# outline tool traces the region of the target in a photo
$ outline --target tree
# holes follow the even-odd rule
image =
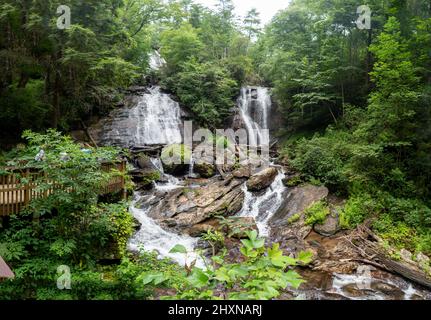
[[[260,13],[254,8],[249,11],[248,12],[243,22],[245,31],[249,38],[249,40],[254,39],[257,37],[261,30],[260,27],[261,22],[260,17],[259,19]]]

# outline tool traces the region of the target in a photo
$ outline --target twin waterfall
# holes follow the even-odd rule
[[[179,104],[172,100],[168,94],[162,93],[159,87],[152,87],[150,91],[142,96],[135,107],[130,110],[128,118],[130,125],[128,129],[135,145],[167,144],[178,143],[182,142],[181,127],[181,112]],[[131,210],[132,214],[140,221],[142,227],[129,242],[129,249],[136,251],[142,247],[146,250],[156,250],[161,257],[169,257],[181,264],[185,263],[183,255],[172,254],[168,251],[177,244],[181,244],[193,252],[198,240],[185,235],[180,235],[163,229],[159,226],[147,214],[152,205],[157,202],[156,195],[146,196],[136,193],[134,205]],[[269,145],[268,136],[263,133],[263,129],[268,129],[268,120],[271,108],[271,98],[268,89],[257,87],[246,87],[241,89],[241,93],[238,99],[238,105],[244,125],[249,134],[249,146]],[[245,202],[239,216],[255,218],[261,235],[268,236],[269,230],[267,223],[270,218],[279,208],[282,202],[282,194],[286,189],[282,182],[284,175],[280,169],[279,175],[275,180],[272,186],[259,196],[248,191],[244,183]],[[182,187],[182,181],[173,177],[168,176],[170,183],[166,186],[156,184],[156,192],[161,193]],[[163,173],[163,167],[159,159],[152,159],[155,166]],[[193,166],[190,167],[189,177],[194,177]],[[137,202],[141,209],[137,208]],[[109,134],[113,135],[112,129]]]
[[[124,108],[105,126],[104,139],[111,144],[123,146],[142,146],[156,144],[170,144],[182,142],[182,126],[180,105],[157,87],[144,90],[130,108]],[[156,183],[154,189],[150,192],[135,192],[135,198],[130,210],[133,215],[141,224],[141,229],[129,240],[128,249],[135,252],[142,250],[157,252],[160,258],[169,258],[182,265],[191,263],[196,259],[196,266],[204,268],[206,262],[198,256],[196,248],[200,245],[198,239],[163,228],[153,219],[148,214],[160,203],[161,199],[168,196],[174,190],[181,188],[199,188],[200,184],[189,183],[195,176],[193,169],[193,160],[189,171],[184,178],[180,179],[164,174],[163,167],[160,158],[152,158],[152,163],[164,176],[164,182]],[[298,291],[298,297],[306,299],[311,293],[311,297],[327,297],[325,292],[349,299],[387,299],[387,295],[375,290],[367,290],[365,294],[357,297],[352,289],[361,284],[370,284],[370,286],[384,285],[384,288],[399,288],[399,299],[413,299],[420,294],[412,285],[402,279],[392,278],[385,279],[366,274],[362,274],[358,271],[356,275],[332,274],[332,284],[330,290],[322,292],[321,284],[315,282],[316,289],[309,292]],[[238,101],[238,114],[242,117],[237,121],[249,132],[249,147],[269,145],[268,136],[263,130],[268,129],[271,116],[271,100],[268,88],[246,87],[241,89]],[[279,173],[270,187],[259,193],[249,192],[245,183],[242,187],[245,196],[243,206],[237,217],[254,217],[261,237],[269,237],[271,231],[269,222],[273,216],[280,208],[287,194],[287,189],[283,183],[284,174],[282,168],[278,168]],[[188,251],[187,262],[184,255],[169,253],[176,244],[182,244]],[[156,68],[163,63],[156,54],[152,60],[152,67]],[[212,183],[214,180],[203,180],[203,183]],[[317,270],[315,279],[320,279],[320,275]],[[313,284],[313,276],[309,279]]]

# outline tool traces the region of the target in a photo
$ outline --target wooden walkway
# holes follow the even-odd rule
[[[16,174],[0,175],[0,217],[18,213],[33,200],[39,198],[46,197],[54,191],[58,187],[54,183],[52,189],[41,192],[37,190],[37,186],[34,181],[44,175],[40,171],[29,168],[23,172],[21,171],[19,175]],[[100,191],[102,195],[119,192],[125,190],[125,184],[124,177],[120,176],[111,179],[107,185]],[[102,169],[107,172],[116,169],[121,172],[125,172],[127,163],[126,161],[115,163],[102,163]],[[21,179],[25,179],[26,183],[21,183]]]

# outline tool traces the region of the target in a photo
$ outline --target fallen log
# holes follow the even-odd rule
[[[423,286],[431,289],[431,279],[418,265],[414,265],[403,261],[396,261],[390,257],[390,251],[389,251],[383,247],[383,240],[379,237],[366,226],[364,225],[358,227],[357,231],[348,237],[351,239],[346,239],[358,252],[363,258],[362,262],[366,264],[370,264],[395,274],[397,274],[411,281]]]

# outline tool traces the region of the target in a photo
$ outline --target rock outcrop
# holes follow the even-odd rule
[[[324,223],[314,225],[314,231],[319,234],[327,237],[335,235],[339,230],[340,232],[339,214],[337,210],[333,208],[331,208],[331,212],[329,216],[326,219]]]
[[[257,192],[262,190],[270,186],[274,181],[278,173],[277,169],[272,167],[270,167],[254,175],[248,180],[247,185],[247,189],[252,192]]]
[[[226,181],[220,181],[216,179],[210,180],[206,186],[184,188],[165,193],[164,195],[158,195],[159,199],[158,203],[149,210],[148,215],[162,224],[167,225],[181,231],[189,231],[191,227],[207,221],[216,216],[232,216],[239,212],[242,208],[245,196],[241,187],[244,182],[241,180],[232,178]]]
[[[309,185],[304,185],[292,189],[288,193],[283,203],[279,209],[270,220],[269,223],[272,229],[272,237],[283,240],[296,239],[305,239],[312,230],[312,226],[304,224],[306,219],[304,211],[319,201],[323,200],[328,196],[329,192],[328,188]]]
[[[162,161],[165,173],[177,176],[181,176],[187,174],[189,170],[191,160],[192,152],[188,146],[181,144],[174,144],[164,148],[161,155],[161,161]]]

